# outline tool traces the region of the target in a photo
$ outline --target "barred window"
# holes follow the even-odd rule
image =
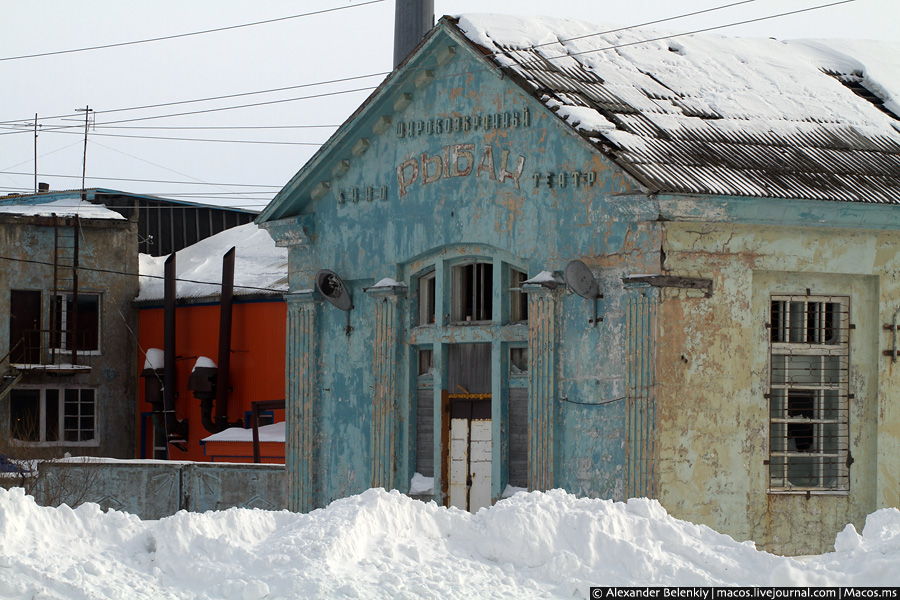
[[[845,491],[849,489],[849,376],[849,298],[814,296],[773,296],[771,300],[770,329],[769,441],[769,488],[774,491]]]

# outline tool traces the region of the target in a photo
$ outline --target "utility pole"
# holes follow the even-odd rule
[[[38,166],[37,162],[38,156],[38,116],[36,112],[34,120],[34,193],[37,194],[38,192]]]
[[[83,162],[82,185],[82,191],[81,196],[83,201],[86,201],[86,189],[85,185],[86,165],[86,157],[88,137],[88,132],[89,116],[92,111],[88,105],[83,109],[74,109],[78,112],[85,112],[84,145]]]

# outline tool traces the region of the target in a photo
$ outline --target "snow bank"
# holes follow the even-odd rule
[[[268,232],[252,223],[222,231],[176,253],[176,294],[177,298],[217,296],[220,292],[222,273],[222,257],[231,247],[235,247],[234,295],[240,295],[279,292],[288,290],[288,254],[286,248],[277,247]],[[140,292],[136,300],[161,300],[164,296],[164,264],[167,257],[153,257],[141,254],[139,258],[140,280]]]
[[[183,512],[159,521],[141,521],[133,516],[88,505],[77,508],[40,508],[20,490],[0,491],[0,597],[12,599],[163,598],[476,598],[499,597],[587,598],[590,585],[894,585],[900,558],[900,510],[883,510],[871,515],[861,535],[849,530],[838,536],[840,551],[802,562],[757,551],[751,543],[739,543],[713,530],[674,519],[656,501],[637,499],[625,503],[577,498],[562,491],[520,493],[476,514],[419,502],[395,492],[371,490],[307,514],[240,509],[200,514]]]

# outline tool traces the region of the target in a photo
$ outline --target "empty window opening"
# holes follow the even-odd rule
[[[10,290],[9,341],[10,361],[15,364],[40,364],[41,334],[41,291]]]
[[[433,373],[433,350],[431,349],[420,348],[418,351],[418,375],[428,375]]]
[[[99,351],[100,305],[100,294],[78,293],[76,303],[73,294],[61,294],[56,297],[55,321],[52,337],[53,347],[59,350],[93,352]]]
[[[512,323],[527,321],[528,317],[528,306],[527,295],[522,292],[521,287],[523,283],[527,280],[527,273],[510,267],[510,293],[509,298],[510,304],[509,315],[509,319]]]
[[[527,374],[528,370],[528,347],[512,347],[510,349],[509,364],[511,376],[519,376]]]
[[[773,298],[771,303],[770,366],[769,402],[770,406],[770,488],[778,490],[848,490],[849,483],[849,299],[841,297],[789,296]]]
[[[452,321],[456,323],[467,322],[488,321],[492,320],[493,282],[493,264],[476,262],[468,264],[456,266],[452,268]]]
[[[419,278],[418,305],[418,326],[435,324],[435,301],[436,283],[435,272],[433,271]]]

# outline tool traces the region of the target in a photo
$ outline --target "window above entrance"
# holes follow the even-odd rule
[[[415,292],[412,307],[411,321],[414,327],[474,326],[499,324],[504,325],[526,324],[528,319],[528,296],[521,291],[521,284],[529,278],[525,270],[500,259],[482,256],[452,258],[428,265],[412,278],[410,285]]]

